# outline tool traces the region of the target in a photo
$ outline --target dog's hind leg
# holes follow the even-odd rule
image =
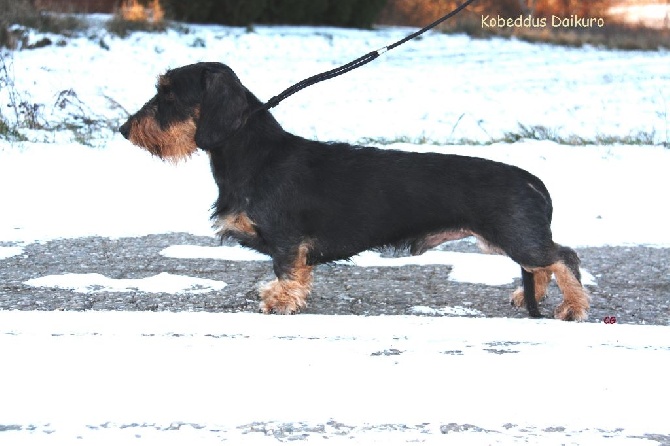
[[[547,268],[555,274],[558,285],[562,292],[564,297],[563,301],[555,310],[554,314],[557,319],[581,321],[587,319],[587,312],[589,308],[589,297],[581,283],[581,277],[579,269],[580,260],[575,252],[570,248],[556,245],[559,260],[551,265]]]
[[[537,302],[541,300],[546,293],[547,287],[553,274],[563,295],[563,301],[554,312],[555,318],[563,320],[573,320],[580,321],[586,319],[589,306],[589,297],[580,282],[579,259],[576,253],[570,248],[561,246],[552,241],[548,231],[543,235],[541,230],[534,232],[542,237],[530,237],[523,239],[521,243],[506,243],[497,245],[516,262],[522,266],[522,277],[523,289],[516,290],[512,297],[511,302],[518,307],[523,305],[527,308],[531,317],[538,317]]]
[[[541,318],[542,316],[538,308],[538,301],[536,298],[536,284],[535,273],[527,270],[521,267],[523,289],[522,293],[523,297],[523,301],[530,317],[535,318]]]
[[[522,267],[522,286],[516,289],[511,297],[510,302],[513,306],[520,307],[524,306],[529,310],[529,314],[531,313],[530,308],[534,307],[537,308],[537,303],[541,302],[546,297],[547,289],[552,277],[552,272],[545,268],[537,268],[532,271],[528,271]],[[528,304],[526,299],[533,295],[534,288],[534,299],[535,303]],[[529,275],[534,279],[531,282]],[[531,317],[542,317],[540,316],[534,316],[531,314]],[[532,288],[527,284],[532,284]]]
[[[563,295],[563,301],[554,311],[555,318],[568,321],[581,321],[586,319],[589,306],[589,298],[587,293],[580,282],[579,259],[576,253],[571,249],[553,243],[552,249],[538,257],[531,255],[513,259],[523,266],[522,278],[524,289],[522,293],[519,289],[513,294],[512,302],[519,307],[523,302],[529,310],[531,317],[533,317],[531,309],[536,307],[532,301],[542,297],[545,293],[552,274],[555,275],[557,283]],[[530,280],[528,271],[532,272],[533,280]],[[527,285],[532,282],[533,292]]]
[[[292,250],[288,254],[273,256],[273,267],[278,278],[260,288],[261,301],[260,309],[263,313],[294,314],[306,306],[306,300],[311,290],[312,274],[313,267],[307,264],[307,256],[310,245],[302,243],[296,250]]]

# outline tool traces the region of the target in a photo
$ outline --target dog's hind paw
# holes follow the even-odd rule
[[[271,298],[267,299],[264,298],[260,305],[260,311],[265,314],[272,314],[293,315],[299,312],[302,307],[303,309],[305,305],[304,300],[302,304],[295,302],[282,302],[278,299]]]
[[[568,321],[582,321],[586,320],[588,315],[587,308],[583,308],[578,306],[572,306],[565,303],[567,302],[563,302],[554,310],[554,317],[561,320]]]
[[[260,311],[265,314],[296,314],[306,306],[306,300],[309,290],[302,286],[296,281],[290,280],[275,280],[260,288],[260,295],[262,299],[260,306]]]

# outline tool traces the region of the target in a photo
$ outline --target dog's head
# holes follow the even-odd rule
[[[122,125],[119,130],[128,140],[162,159],[176,161],[189,157],[199,147],[204,150],[210,150],[228,138],[243,126],[248,116],[250,100],[260,103],[241,83],[233,71],[224,64],[212,62],[203,62],[170,70],[158,78],[156,95]]]

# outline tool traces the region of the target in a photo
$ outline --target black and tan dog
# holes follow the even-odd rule
[[[556,318],[567,320],[585,320],[589,306],[589,297],[580,283],[579,258],[573,250],[554,243],[551,232],[552,204],[548,191],[538,178],[519,168],[479,158],[429,153],[413,153],[307,140],[284,131],[269,112],[261,109],[262,104],[240,81],[230,68],[220,63],[197,63],[168,71],[158,79],[157,94],[119,129],[126,138],[162,159],[174,161],[186,158],[199,148],[208,153],[219,194],[212,213],[221,235],[236,238],[241,244],[271,256],[277,278],[260,290],[262,312],[293,313],[304,307],[311,288],[312,269],[317,264],[348,258],[367,249],[385,246],[407,248],[415,256],[446,241],[475,235],[490,251],[507,255],[521,266],[523,286],[512,295],[512,304],[526,307],[532,317],[541,317],[537,303],[543,298],[553,273],[565,298],[555,311]]]

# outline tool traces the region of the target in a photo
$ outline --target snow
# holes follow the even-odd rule
[[[0,246],[0,259],[5,259],[10,257],[17,256],[23,253],[23,248],[14,246],[15,247],[6,247]]]
[[[224,282],[172,274],[168,273],[162,273],[140,279],[113,279],[97,273],[78,274],[72,273],[44,276],[26,281],[25,283],[34,287],[42,287],[67,289],[82,293],[119,292],[137,291],[150,293],[197,294],[207,293],[220,290],[227,286]]]
[[[657,408],[670,398],[666,372],[670,357],[670,327],[477,318],[477,309],[464,306],[433,308],[417,305],[408,317],[299,316],[282,318],[250,314],[53,312],[0,312],[0,382],[4,383],[0,408],[0,443],[14,445],[99,444],[272,444],[303,438],[310,443],[403,444],[408,442],[470,444],[658,444],[650,435],[669,437],[667,414]],[[670,139],[668,52],[631,52],[535,45],[513,40],[483,40],[429,33],[346,75],[306,89],[272,110],[285,129],[309,138],[372,143],[390,149],[474,155],[518,165],[544,180],[554,199],[554,237],[560,243],[576,247],[612,245],[670,247],[665,191],[669,191]],[[68,39],[66,45],[12,53],[9,63],[17,95],[28,104],[40,104],[44,123],[58,123],[78,108],[119,123],[152,96],[156,76],[168,68],[203,60],[224,61],[263,100],[304,78],[335,67],[407,35],[408,29],[361,31],[326,28],[258,27],[252,33],[240,28],[189,25],[189,32],[137,33],[124,40],[100,30]],[[29,243],[88,236],[129,237],[176,232],[213,236],[208,213],[217,193],[205,154],[175,166],[161,162],[104,128],[83,147],[69,131],[30,131],[31,142],[0,142],[0,260],[23,255]],[[91,293],[103,291],[194,293],[222,289],[224,282],[164,273],[152,277],[120,280],[93,273],[41,276],[37,270],[27,284]],[[518,267],[502,256],[431,251],[414,258],[387,258],[368,251],[353,258],[353,265],[391,268],[407,264],[450,264],[453,268],[450,279],[494,285],[508,283],[518,275]],[[563,145],[549,141],[491,142],[520,131],[535,126],[558,138],[638,137],[649,145]],[[172,258],[216,258],[237,261],[267,261],[266,257],[238,247],[174,246],[161,253]],[[0,90],[2,116],[12,117],[8,87]],[[76,97],[62,109],[56,104],[60,92],[71,89]]]
[[[421,305],[411,307],[411,309],[413,314],[428,315],[436,315],[467,316],[483,316],[483,313],[475,309],[465,307],[461,306],[447,307],[440,308],[438,309]]]
[[[280,442],[266,429],[285,430],[287,425],[306,435],[309,443],[403,444],[417,441],[432,444],[451,440],[459,444],[604,444],[655,444],[635,438],[648,433],[667,434],[667,414],[657,406],[670,397],[665,367],[670,359],[670,327],[593,324],[568,324],[564,322],[473,318],[374,317],[301,315],[291,318],[246,314],[73,312],[0,312],[0,341],[4,349],[0,381],[13,384],[4,388],[0,416],[3,425],[32,426],[30,430],[6,430],[0,434],[4,444],[64,444],[78,439],[77,444],[120,444],[118,442],[204,445],[226,440],[236,444],[274,444]],[[350,427],[350,431],[337,431],[337,423]],[[449,431],[449,425],[474,428]]]
[[[239,245],[235,246],[230,246],[212,247],[192,245],[173,245],[162,250],[160,254],[167,257],[185,259],[203,258],[233,261],[271,261],[270,257]]]

